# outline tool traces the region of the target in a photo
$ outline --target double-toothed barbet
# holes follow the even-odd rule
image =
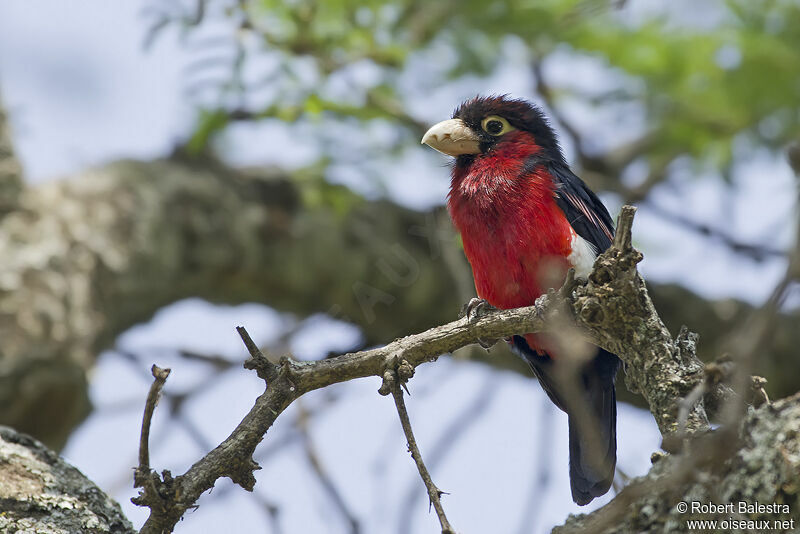
[[[532,305],[548,288],[560,286],[569,268],[574,268],[577,277],[587,277],[598,254],[611,245],[614,229],[610,215],[600,200],[569,167],[563,155],[555,133],[541,110],[527,101],[499,96],[473,98],[458,107],[451,118],[431,127],[421,141],[442,153],[455,157],[448,201],[449,213],[462,238],[464,251],[471,266],[478,296],[497,308],[506,309]],[[559,360],[557,344],[542,335],[514,335],[508,342],[529,364],[551,400],[569,415],[570,482],[573,500],[581,506],[607,492],[613,480],[616,460],[616,419],[615,376],[620,364],[618,357],[600,348],[580,366],[578,386],[597,424],[590,438],[567,407],[566,394],[553,371]]]

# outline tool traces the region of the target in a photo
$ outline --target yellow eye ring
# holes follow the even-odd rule
[[[487,133],[493,136],[501,136],[515,129],[508,123],[507,120],[499,116],[491,115],[484,118],[481,123],[482,129]]]

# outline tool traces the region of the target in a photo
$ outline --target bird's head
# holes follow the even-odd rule
[[[423,135],[422,142],[442,153],[457,157],[460,162],[468,163],[476,157],[509,156],[516,153],[522,158],[534,154],[555,161],[563,161],[563,157],[555,134],[541,110],[526,100],[509,98],[505,96],[479,97],[463,102],[454,112],[452,118],[434,125]]]

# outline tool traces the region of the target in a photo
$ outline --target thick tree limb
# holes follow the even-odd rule
[[[644,283],[635,268],[643,256],[631,246],[631,227],[635,209],[625,205],[621,213],[613,245],[597,259],[587,285],[576,289],[574,309],[580,325],[590,329],[594,343],[618,355],[625,364],[626,384],[630,390],[640,392],[645,398],[662,434],[667,435],[678,431],[678,400],[686,397],[703,378],[703,364],[696,357],[696,335],[683,330],[675,340],[661,321],[648,295]],[[686,428],[691,431],[708,429],[708,420],[702,403],[697,403],[687,415]]]
[[[771,405],[763,389],[763,379],[750,376],[755,362],[773,332],[775,318],[791,283],[800,277],[800,217],[798,217],[796,241],[783,277],[766,303],[732,334],[729,348],[731,369],[726,371],[718,365],[708,365],[705,370],[705,380],[695,385],[689,394],[679,402],[678,430],[682,434],[690,413],[708,391],[725,375],[736,395],[720,406],[721,427],[711,432],[683,440],[677,454],[668,457],[654,456],[658,463],[647,475],[631,483],[609,504],[587,516],[570,517],[565,526],[553,530],[562,534],[587,531],[601,533],[640,531],[683,532],[691,529],[688,520],[718,520],[716,525],[703,525],[711,530],[782,531],[795,530],[800,500],[800,393]],[[754,391],[762,393],[758,411],[748,407],[745,400]],[[716,505],[717,510],[703,510],[702,505]]]
[[[732,517],[741,520],[796,520],[792,529],[799,527],[797,519],[800,506],[800,394],[749,411],[738,430],[743,438],[740,449],[730,451],[730,445],[740,443],[728,433],[721,432],[705,436],[682,454],[660,457],[646,476],[635,479],[607,505],[588,515],[570,516],[565,525],[554,529],[554,534],[651,532],[678,533],[688,532],[687,519],[724,520]],[[787,505],[790,513],[755,511],[739,512],[739,502],[752,505],[758,503]],[[691,513],[691,502],[702,504],[733,504],[735,512],[707,513]],[[690,512],[680,512],[679,503],[687,503]],[[731,460],[719,462],[729,451]],[[744,531],[765,531],[758,527]]]
[[[80,534],[112,533],[117,534],[134,534],[135,530],[122,513],[119,504],[105,494],[76,468],[70,465],[35,439],[6,427],[0,427],[0,532],[13,533],[62,534],[66,532]]]

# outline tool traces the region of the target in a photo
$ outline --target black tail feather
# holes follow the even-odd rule
[[[580,505],[588,504],[593,499],[606,493],[610,487],[614,477],[616,458],[616,405],[615,390],[613,381],[602,382],[598,380],[596,384],[590,384],[587,394],[590,405],[597,416],[600,435],[593,439],[585,439],[578,430],[578,426],[573,417],[569,417],[570,481],[573,500]],[[585,452],[590,450],[595,451],[592,458]]]
[[[598,353],[581,371],[581,383],[585,401],[595,417],[599,436],[580,432],[578,421],[567,409],[554,372],[554,362],[549,357],[540,355],[530,348],[522,336],[514,336],[512,344],[527,361],[551,400],[562,410],[568,413],[569,424],[570,482],[573,500],[580,505],[588,504],[593,499],[606,493],[610,487],[614,477],[616,460],[616,401],[614,381],[617,370],[620,364],[618,357],[602,349],[598,349]]]

